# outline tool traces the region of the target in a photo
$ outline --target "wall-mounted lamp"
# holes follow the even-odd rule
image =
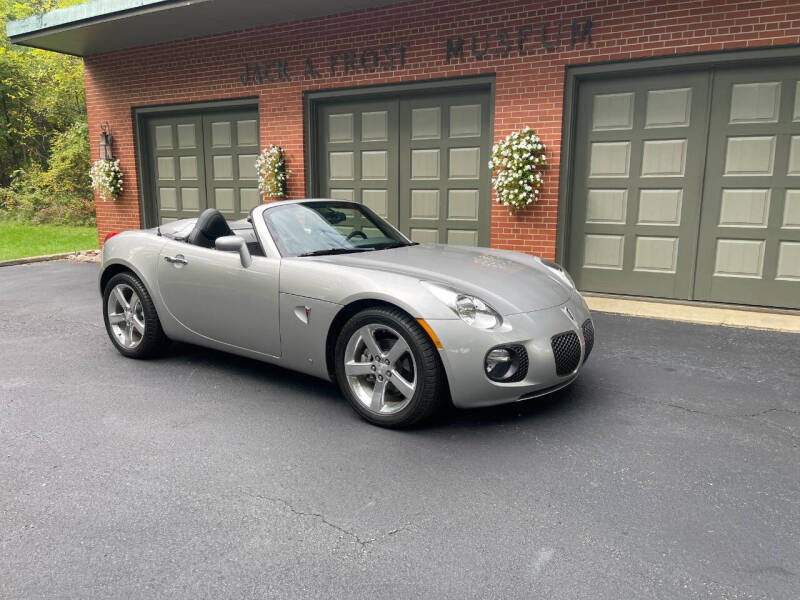
[[[110,128],[108,122],[101,123],[100,147],[99,145],[100,153],[100,159],[107,160],[113,160],[112,146],[113,144],[113,137],[110,132]]]

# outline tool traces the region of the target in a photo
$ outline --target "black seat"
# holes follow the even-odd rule
[[[213,248],[218,237],[234,235],[224,216],[216,208],[207,208],[199,217],[194,228],[187,238],[188,243],[208,248]]]

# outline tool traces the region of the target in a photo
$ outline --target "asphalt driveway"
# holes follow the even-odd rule
[[[579,382],[549,400],[452,414],[429,427],[410,432],[385,431],[360,421],[331,385],[264,364],[183,345],[162,360],[146,362],[124,359],[113,349],[102,326],[95,264],[56,263],[0,268],[0,598],[543,598],[550,599],[799,598],[800,574],[800,336],[596,314],[597,346]]]

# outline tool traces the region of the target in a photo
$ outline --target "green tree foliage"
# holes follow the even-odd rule
[[[0,216],[29,219],[40,222],[85,222],[93,218],[93,197],[88,177],[90,164],[87,127],[85,121],[85,99],[81,59],[41,50],[10,45],[6,35],[6,22],[79,2],[79,0],[0,0]]]

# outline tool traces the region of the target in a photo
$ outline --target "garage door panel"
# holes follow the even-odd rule
[[[400,100],[400,229],[409,233],[414,241],[469,245],[488,245],[491,192],[488,159],[491,137],[489,102],[486,93],[472,92],[424,96]]]
[[[147,120],[146,125],[147,134],[144,142],[147,146],[151,162],[149,168],[151,175],[150,199],[155,209],[155,225],[182,218],[195,216],[206,206],[205,179],[201,133],[201,117],[197,115],[184,115],[182,116],[154,117]]]
[[[731,95],[729,123],[733,124],[754,123],[777,122],[779,116],[781,92],[781,81],[770,81],[768,82],[740,83],[733,83],[731,90]]]
[[[800,136],[792,136],[790,143],[790,149],[787,174],[792,175],[800,175]]]
[[[384,142],[388,141],[388,110],[380,110],[378,111],[367,111],[362,113],[361,118],[361,140],[364,142]]]
[[[715,261],[714,276],[748,278],[761,278],[763,271],[765,240],[723,239],[718,239],[715,254]]]
[[[669,273],[675,273],[677,268],[677,261],[679,242],[679,237],[636,236],[634,271],[645,271]]]
[[[205,160],[207,196],[210,206],[214,206],[230,220],[245,218],[252,208],[262,201],[258,190],[257,171],[255,165],[259,153],[258,119],[257,110],[236,110],[207,112],[203,116],[203,141]]]
[[[170,150],[174,148],[173,135],[173,125],[158,125],[154,127],[154,135],[156,147],[157,149],[166,150]]]
[[[449,161],[449,179],[479,179],[481,168],[480,151],[480,147],[470,147],[468,148],[450,148],[448,157]]]
[[[199,188],[193,188],[185,187],[181,189],[181,209],[186,213],[199,213],[201,209],[201,194]]]
[[[775,136],[731,136],[727,138],[725,161],[723,173],[727,176],[772,176],[775,156],[775,146],[776,140]]]
[[[722,192],[719,223],[719,227],[751,227],[766,228],[768,224],[771,192],[770,188],[759,189],[733,188],[723,188]]]
[[[628,189],[587,189],[586,223],[593,224],[615,224],[624,225],[626,221]]]
[[[449,138],[477,138],[481,137],[482,131],[482,105],[478,103],[474,104],[454,104],[450,106],[450,121]]]
[[[199,175],[198,160],[197,156],[183,156],[179,158],[179,164],[180,178],[183,180],[197,180]]]
[[[592,126],[593,131],[624,130],[633,128],[634,100],[634,95],[631,91],[622,93],[602,94],[596,94],[593,99]]]
[[[237,156],[238,166],[238,175],[239,179],[244,180],[257,181],[258,176],[255,164],[258,158],[258,154],[241,154]]]
[[[238,144],[243,147],[248,146],[259,147],[258,124],[257,118],[249,119],[246,118],[236,121],[237,131],[237,136]]]
[[[166,211],[178,211],[177,190],[173,187],[161,187],[159,190],[159,198],[162,209]]]
[[[681,87],[683,88],[648,90],[647,95],[647,101],[645,123],[645,128],[657,128],[688,127],[691,121],[692,93],[692,88]]]
[[[642,166],[641,177],[683,177],[685,172],[687,145],[687,139],[677,139],[675,140],[644,140],[643,145]]]
[[[447,233],[447,244],[467,246],[478,246],[478,232],[475,230],[463,230],[449,229]]]
[[[361,152],[361,178],[364,180],[386,180],[388,176],[388,154],[386,150],[365,150]]]
[[[707,123],[703,117],[708,95],[708,74],[691,74],[595,81],[582,84],[579,93],[574,192],[567,265],[582,290],[683,298],[690,298],[699,214],[700,183]]]
[[[776,279],[794,282],[800,281],[800,242],[796,242],[784,241],[779,243],[779,252]]]
[[[252,209],[261,204],[261,199],[259,191],[257,188],[242,188],[239,192],[241,212],[245,213],[249,213]]]
[[[396,225],[398,213],[398,198],[396,186],[398,169],[398,100],[378,100],[362,102],[337,102],[321,106],[319,111],[318,162],[319,196],[362,203]]]
[[[701,300],[800,308],[800,283],[795,272],[796,247],[800,242],[800,228],[789,225],[797,220],[797,191],[800,187],[800,123],[796,119],[798,81],[796,67],[720,70],[715,75],[704,194],[694,297]],[[713,148],[726,147],[725,154],[715,153]]]
[[[683,200],[683,188],[676,188],[672,189],[640,189],[637,220],[637,225],[664,226],[679,226],[681,222],[681,215]]]
[[[211,146],[215,148],[230,148],[232,144],[231,124],[229,120],[219,120],[219,117],[218,117],[210,119],[211,142]]]
[[[441,107],[437,106],[430,106],[428,107],[417,107],[411,109],[411,140],[433,140],[441,138]]]
[[[412,227],[410,230],[410,239],[415,242],[423,244],[432,244],[439,243],[439,233],[438,229]]]
[[[411,199],[410,216],[412,220],[427,219],[438,220],[440,213],[440,191],[437,189],[411,189]]]
[[[783,228],[790,229],[800,228],[800,189],[787,189],[785,193],[785,203],[781,225]]]
[[[190,149],[197,148],[199,145],[197,127],[195,123],[186,123],[177,125],[178,146],[182,149]]]
[[[450,189],[448,192],[448,208],[447,215],[449,219],[477,221],[479,216],[480,194],[479,189]]]
[[[350,151],[344,152],[330,152],[328,156],[329,168],[329,180],[355,180],[355,168],[354,153]]]
[[[800,81],[795,83],[795,95],[794,99],[793,120],[800,122]]]
[[[346,143],[354,141],[354,116],[352,112],[342,113],[337,113],[327,115],[328,123],[328,142],[333,143]]]
[[[630,170],[631,142],[627,141],[620,141],[616,142],[593,142],[591,146],[591,159],[589,176],[593,178],[628,177]]]
[[[585,235],[585,249],[583,264],[584,268],[597,269],[607,269],[622,270],[623,266],[624,248],[625,239],[623,235],[615,234],[603,234],[595,233]]]
[[[173,181],[176,179],[175,158],[171,156],[166,157],[157,157],[157,177],[159,181]]]

